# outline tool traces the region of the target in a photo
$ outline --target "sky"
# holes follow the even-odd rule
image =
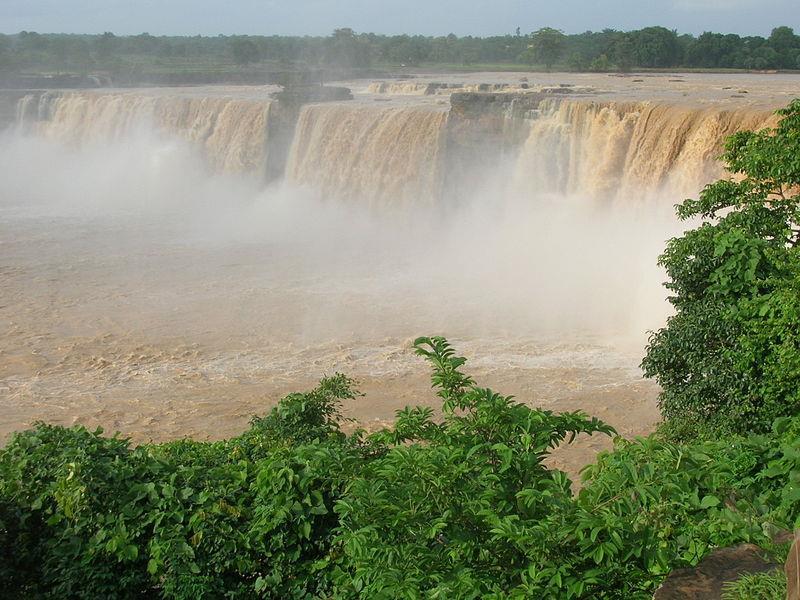
[[[122,35],[147,32],[153,35],[215,35],[219,34],[286,35],[328,35],[334,28],[349,27],[356,31],[392,34],[404,33],[430,35],[490,35],[512,33],[518,26],[524,34],[547,25],[571,33],[608,28],[627,30],[653,25],[660,25],[686,33],[698,34],[706,30],[747,35],[768,35],[773,27],[786,24],[800,31],[800,0],[404,0],[400,1],[378,0],[0,0],[0,33],[14,33],[24,30],[45,33],[99,33],[107,31]]]

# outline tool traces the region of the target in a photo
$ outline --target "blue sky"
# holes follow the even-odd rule
[[[633,29],[655,24],[694,34],[707,30],[766,36],[776,25],[789,25],[800,31],[800,0],[401,0],[0,0],[0,32],[12,33],[24,30],[44,32],[95,33],[110,31],[119,34],[134,34],[146,31],[154,35],[279,34],[328,34],[336,27],[350,27],[360,32],[437,34],[484,35],[511,33],[519,26],[524,33],[549,25],[570,33],[607,28]]]

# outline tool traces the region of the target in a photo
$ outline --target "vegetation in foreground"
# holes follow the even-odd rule
[[[787,582],[785,573],[781,570],[776,570],[772,572],[742,575],[738,580],[726,586],[723,592],[722,600],[783,600],[787,593]]]
[[[351,381],[341,374],[324,380],[313,392],[290,395],[240,437],[215,444],[185,441],[131,448],[127,441],[76,427],[68,429],[45,425],[16,435],[0,455],[0,574],[8,597],[27,598],[498,598],[648,598],[670,568],[696,564],[711,548],[749,540],[769,547],[772,532],[791,526],[800,511],[800,496],[795,485],[800,473],[800,419],[783,419],[770,434],[680,445],[654,437],[632,441],[617,439],[615,452],[605,453],[583,473],[583,488],[574,495],[567,475],[542,463],[552,448],[581,434],[614,435],[610,426],[580,413],[559,414],[533,409],[479,386],[460,370],[464,363],[442,338],[420,338],[415,349],[433,365],[433,382],[442,400],[443,420],[434,421],[429,407],[400,410],[395,427],[370,435],[341,433],[338,401],[355,396]]]
[[[252,36],[224,36],[204,37],[152,36],[146,33],[134,36],[116,36],[110,32],[99,35],[45,34],[25,31],[11,35],[0,35],[0,72],[110,72],[119,80],[131,82],[158,75],[199,73],[223,75],[243,68],[256,66],[272,69],[360,69],[377,68],[496,65],[521,69],[538,68],[604,72],[647,68],[662,69],[687,68],[720,69],[800,69],[800,38],[790,27],[779,26],[767,37],[706,32],[697,37],[661,27],[652,27],[631,31],[607,30],[569,35],[548,27],[532,32],[482,38],[449,36],[433,37],[401,35],[391,36],[355,32],[346,28],[336,30],[328,37]]]
[[[634,440],[615,439],[615,447],[582,471],[582,489],[574,493],[568,475],[543,463],[552,449],[581,435],[615,435],[611,426],[581,413],[556,413],[534,409],[479,385],[462,370],[465,363],[442,337],[418,338],[415,351],[432,364],[432,382],[442,402],[441,420],[428,407],[399,410],[394,427],[371,434],[342,432],[339,401],[356,396],[352,381],[342,374],[325,379],[312,392],[289,395],[239,437],[216,443],[181,441],[132,448],[126,440],[86,430],[45,425],[16,434],[0,454],[0,575],[6,598],[252,598],[345,599],[448,598],[617,599],[648,598],[671,568],[696,565],[712,548],[751,541],[780,556],[786,549],[774,545],[775,533],[795,527],[800,517],[800,416],[797,411],[798,345],[798,187],[800,183],[800,100],[785,108],[777,130],[736,134],[728,143],[725,158],[736,179],[720,181],[678,208],[679,215],[703,217],[703,224],[671,242],[661,260],[668,271],[676,315],[652,338],[643,366],[663,385],[664,428],[656,435]],[[726,592],[732,597],[780,598],[781,577],[753,576],[743,579]]]

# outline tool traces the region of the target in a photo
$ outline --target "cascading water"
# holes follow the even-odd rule
[[[666,188],[679,197],[697,193],[704,185],[722,174],[718,158],[725,138],[737,130],[762,128],[775,123],[772,112],[744,110],[731,111],[647,103],[630,103],[544,100],[529,125],[530,131],[517,160],[514,178],[514,188],[546,193],[573,194],[604,200],[636,198]]]
[[[445,111],[422,108],[382,108],[354,105],[327,104],[305,106],[300,115],[287,169],[287,178],[290,182],[314,187],[326,195],[355,197],[374,205],[432,204],[440,197],[442,141],[447,115]]]
[[[353,198],[362,203],[381,205],[435,204],[441,199],[451,153],[458,154],[453,136],[474,136],[469,119],[448,137],[448,111],[439,105],[377,106],[361,103],[305,104],[287,130],[294,140],[274,150],[270,146],[270,122],[275,102],[225,97],[134,93],[46,92],[23,97],[17,104],[17,121],[19,128],[38,131],[43,136],[69,143],[116,140],[147,126],[185,140],[199,147],[213,171],[232,173],[263,173],[270,152],[283,157],[275,163],[289,182],[317,189],[324,196]],[[625,202],[666,189],[673,199],[695,194],[708,182],[722,174],[718,159],[724,139],[734,131],[763,127],[775,123],[770,111],[742,108],[734,110],[644,102],[620,102],[546,97],[528,116],[506,114],[501,133],[503,151],[488,146],[484,151],[507,155],[514,163],[510,189],[517,197],[544,193],[577,195],[602,201],[619,200]],[[471,174],[486,179],[498,161],[482,160],[479,152],[478,164],[469,166]],[[425,84],[407,82],[391,84],[408,93],[424,93]],[[468,117],[480,127],[481,115]],[[519,145],[519,132],[528,128]]]
[[[431,93],[434,88],[428,83],[411,82],[405,82],[393,83],[385,82],[375,82],[369,85],[368,89],[369,93],[383,94],[425,95]]]
[[[200,147],[210,167],[217,172],[238,173],[263,171],[266,158],[268,127],[271,101],[256,101],[226,98],[214,98],[128,94],[73,93],[46,93],[26,96],[19,101],[17,113],[18,125],[27,130],[35,130],[45,137],[68,143],[83,144],[94,141],[110,141],[119,140],[145,128],[153,128],[160,133],[176,136]]]

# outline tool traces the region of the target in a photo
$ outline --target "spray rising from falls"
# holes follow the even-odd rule
[[[725,138],[735,131],[774,125],[772,112],[744,107],[736,110],[644,102],[620,102],[557,98],[531,94],[454,94],[450,109],[440,105],[377,106],[363,102],[334,102],[282,108],[281,101],[169,93],[48,92],[24,97],[17,105],[17,124],[51,139],[80,144],[96,141],[114,141],[148,127],[187,141],[199,149],[214,172],[265,174],[316,190],[323,195],[375,206],[433,205],[447,196],[460,200],[491,180],[491,193],[527,198],[547,193],[629,203],[635,199],[666,192],[672,203],[699,190],[722,173],[718,158]],[[419,94],[436,84],[398,83]],[[518,110],[518,103],[526,103],[526,110]]]
[[[191,97],[130,94],[62,93],[47,92],[38,96],[31,94],[20,100],[17,111],[17,122],[22,128],[33,129],[45,137],[67,143],[80,144],[121,140],[147,128],[188,141],[201,149],[208,164],[214,171],[233,173],[263,171],[266,160],[268,127],[271,102],[235,99],[220,97]]]

